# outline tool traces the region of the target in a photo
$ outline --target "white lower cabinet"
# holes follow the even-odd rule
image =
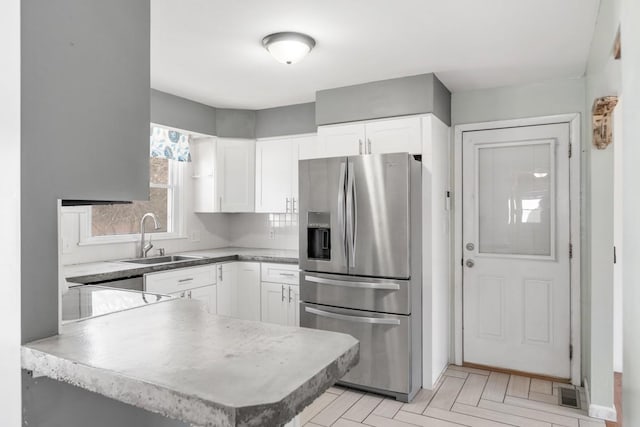
[[[235,294],[236,273],[235,262],[230,262],[216,265],[217,285],[217,314],[226,316],[237,317],[237,298]]]
[[[203,302],[208,312],[215,314],[217,310],[216,301],[216,282],[215,267],[211,265],[207,266],[184,268],[167,271],[163,272],[149,273],[144,276],[144,281],[145,291],[153,293],[167,294],[185,298],[197,299]]]
[[[299,273],[297,265],[263,263],[261,267],[261,275],[262,279],[261,288],[261,320],[266,322],[292,326],[299,326]]]
[[[297,265],[253,262],[235,262],[231,262],[151,273],[144,275],[146,292],[165,294],[202,301],[209,313],[239,318],[295,326],[299,326],[299,271]]]
[[[290,292],[290,285],[271,283],[261,283],[261,320],[264,322],[286,325],[288,324],[288,292]]]
[[[217,314],[216,293],[217,284],[212,286],[208,286],[197,288],[187,291],[185,297],[203,302],[206,307],[208,312],[213,314]]]
[[[260,320],[260,312],[261,308],[260,303],[260,263],[256,262],[235,262],[236,272],[236,282],[235,286],[236,304],[236,310],[235,317],[248,320]]]

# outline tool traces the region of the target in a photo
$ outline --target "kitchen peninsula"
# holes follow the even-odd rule
[[[196,426],[245,426],[282,425],[293,418],[354,366],[359,359],[359,342],[349,335],[294,327],[289,327],[212,315],[203,310],[199,301],[174,299],[142,307],[63,325],[58,335],[26,344],[22,349],[22,366],[37,376],[46,376]]]

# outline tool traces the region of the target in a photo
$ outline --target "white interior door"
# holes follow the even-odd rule
[[[569,124],[553,124],[547,125],[465,132],[463,138],[463,357],[466,362],[563,378],[571,378],[570,345],[570,279]]]

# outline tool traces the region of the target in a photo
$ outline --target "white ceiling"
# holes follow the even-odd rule
[[[151,4],[151,83],[154,88],[207,104],[221,107],[258,109],[313,101],[318,90],[434,71],[452,92],[533,82],[556,78],[580,77],[584,73],[600,0],[154,0]],[[316,48],[300,63],[292,65],[278,64],[260,44],[265,35],[280,31],[296,31],[308,34],[317,40]]]

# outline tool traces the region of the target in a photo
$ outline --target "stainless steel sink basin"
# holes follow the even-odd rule
[[[192,256],[169,255],[171,256],[163,256],[144,258],[140,258],[127,260],[123,260],[123,262],[148,265],[151,264],[159,264],[177,262],[184,261],[188,261],[202,259],[202,257]]]

